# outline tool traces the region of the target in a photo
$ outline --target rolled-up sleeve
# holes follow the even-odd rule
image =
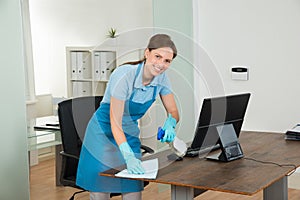
[[[117,70],[116,72],[111,75],[110,80],[110,85],[109,89],[110,95],[111,96],[118,99],[122,100],[126,100],[126,99],[128,92],[128,77],[127,73],[123,73],[121,72],[125,70]]]
[[[132,90],[135,72],[135,71],[132,67],[128,66],[117,67],[116,70],[112,74],[110,78],[109,85],[108,87],[110,96],[111,96],[120,100],[125,100],[129,98],[129,94],[131,94]]]
[[[159,84],[160,88],[159,94],[163,96],[172,93],[172,87],[170,82],[169,79],[165,73],[163,77],[162,75],[160,82],[162,83]]]

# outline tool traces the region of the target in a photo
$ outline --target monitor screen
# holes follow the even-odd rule
[[[198,121],[195,131],[195,135],[191,147],[193,149],[203,149],[213,147],[219,143],[219,136],[216,127],[220,125],[227,124],[232,124],[236,133],[238,138],[240,133],[247,107],[250,96],[250,93],[245,93],[241,94],[237,94],[219,97],[205,98],[203,102]]]

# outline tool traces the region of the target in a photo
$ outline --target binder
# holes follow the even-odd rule
[[[107,71],[108,69],[107,70],[108,63],[106,62],[110,62],[107,59],[107,54],[108,56],[107,52],[101,52],[100,55],[100,67],[101,69],[100,80],[104,81],[107,80]]]
[[[100,79],[101,71],[100,56],[100,52],[95,52],[94,55],[94,79],[96,80],[100,80],[101,78]]]
[[[106,65],[107,63],[106,70],[106,80],[108,80],[110,76],[112,71],[116,66],[116,52],[107,52],[107,60]]]
[[[92,84],[91,82],[87,82],[77,81],[72,83],[74,84],[72,85],[73,89],[73,95],[72,95],[73,97],[88,96],[92,96]]]
[[[82,88],[81,92],[82,96],[92,96],[92,86],[91,82],[84,82],[83,81]]]
[[[83,56],[83,52],[77,52],[77,58],[76,56],[77,60],[77,79],[83,79],[83,76],[82,71],[84,59]]]
[[[90,53],[88,52],[81,52],[82,54],[82,78],[85,79],[91,79],[91,60]]]
[[[77,80],[78,76],[77,78],[77,52],[72,52],[70,53],[71,61],[71,79],[73,80]]]
[[[115,67],[116,63],[115,62],[116,56],[115,52],[101,52],[100,56],[101,70],[100,80],[107,81],[109,79],[111,72],[111,70]]]
[[[77,82],[73,82],[72,85],[72,96],[75,97],[79,97],[80,96],[79,91],[79,83]]]
[[[94,79],[100,81],[106,81],[108,80],[111,73],[111,71],[116,65],[116,61],[115,63],[116,56],[115,52],[107,51],[99,51],[94,53]]]
[[[79,51],[75,51],[71,52],[71,79],[74,80],[91,79],[92,76],[91,71],[91,60],[89,52]]]

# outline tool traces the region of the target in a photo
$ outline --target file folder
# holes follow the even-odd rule
[[[81,76],[83,80],[84,79],[91,79],[91,60],[90,53],[88,52],[78,52],[78,54],[80,58],[79,58],[81,62],[79,62],[79,67],[81,68],[82,72]]]
[[[297,125],[293,127],[293,128],[286,131],[285,138],[287,140],[300,140],[300,124],[297,124]]]
[[[89,52],[79,51],[73,51],[75,52],[71,52],[71,68],[72,72],[71,78],[72,80],[76,80],[91,79],[91,60]]]
[[[101,74],[101,69],[100,56],[100,52],[95,52],[94,55],[94,79],[97,80],[101,80],[100,76]]]
[[[73,95],[72,95],[73,97],[88,96],[92,96],[92,84],[93,83],[89,82],[75,81],[77,82],[73,82]]]
[[[101,69],[100,80],[103,80],[104,81],[108,79],[107,74],[107,70],[109,70],[108,67],[109,61],[107,55],[108,57],[108,52],[101,52],[100,57],[100,63],[101,67],[100,65]]]
[[[105,71],[104,80],[108,80],[111,74],[112,69],[116,67],[116,53],[114,52],[105,52],[106,56],[104,57],[106,57],[105,64]]]
[[[73,80],[77,80],[78,76],[77,75],[77,52],[72,52],[70,53],[71,61],[71,79]]]

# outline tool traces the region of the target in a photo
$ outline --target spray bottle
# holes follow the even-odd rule
[[[178,157],[182,157],[186,154],[187,150],[187,146],[186,143],[185,143],[176,136],[175,136],[174,140],[172,142],[168,143],[171,149]],[[165,133],[165,131],[160,127],[158,128],[157,139],[159,140],[163,138]]]

